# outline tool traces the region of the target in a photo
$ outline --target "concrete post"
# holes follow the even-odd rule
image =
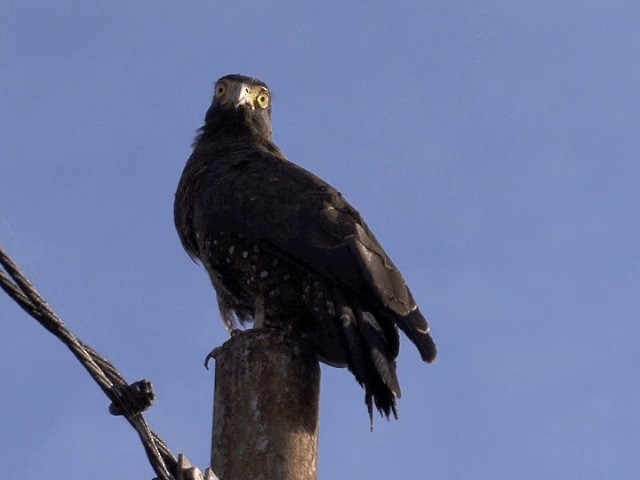
[[[316,356],[307,344],[279,331],[267,329],[255,329],[238,333],[216,351],[212,463],[213,471],[222,480],[315,480],[317,476],[317,455],[320,370]]]

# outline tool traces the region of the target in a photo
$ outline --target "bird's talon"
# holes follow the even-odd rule
[[[204,365],[207,370],[209,370],[209,365],[208,367],[209,362],[211,359],[215,360],[218,353],[221,347],[215,347],[205,358]]]

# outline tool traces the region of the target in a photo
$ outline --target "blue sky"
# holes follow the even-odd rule
[[[154,383],[158,399],[147,418],[175,453],[184,451],[196,465],[207,466],[210,448],[212,375],[201,367],[205,353],[227,339],[206,274],[183,253],[172,224],[173,195],[193,137],[210,102],[214,80],[227,73],[242,73],[266,80],[274,92],[274,139],[289,158],[332,182],[359,209],[402,271],[430,321],[441,355],[433,366],[424,365],[408,341],[403,342],[398,371],[403,389],[399,422],[378,420],[371,434],[360,388],[346,371],[323,367],[319,478],[388,479],[636,479],[639,471],[640,416],[638,290],[640,286],[640,136],[638,132],[640,69],[639,7],[632,2],[575,1],[357,2],[190,2],[32,2],[5,0],[0,8],[0,240],[74,332],[116,364],[131,381],[145,377]],[[6,478],[67,478],[89,471],[94,479],[153,477],[136,435],[123,420],[107,414],[108,402],[68,351],[8,299],[0,295],[0,376],[2,380],[0,444]]]

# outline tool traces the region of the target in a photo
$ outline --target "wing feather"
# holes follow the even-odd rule
[[[265,151],[247,160],[247,155],[228,155],[220,160],[215,170],[224,169],[224,175],[208,175],[202,197],[203,225],[225,229],[268,241],[284,252],[323,274],[339,281],[401,316],[405,316],[415,309],[416,305],[400,273],[359,214],[342,196],[337,190],[311,173],[281,157]]]
[[[331,280],[339,288],[347,288],[356,295],[366,309],[371,309],[374,314],[392,319],[416,345],[424,359],[430,361],[435,357],[435,349],[428,333],[428,324],[419,311],[411,293],[398,269],[384,250],[359,213],[344,199],[339,191],[310,172],[289,161],[276,150],[256,147],[231,149],[226,146],[218,151],[209,145],[198,144],[188,162],[183,175],[189,175],[195,180],[187,182],[192,190],[178,193],[184,196],[196,191],[194,213],[189,224],[182,225],[182,243],[193,257],[199,257],[198,242],[189,232],[228,231],[269,242],[284,255]],[[391,351],[397,356],[397,345]],[[176,218],[180,221],[179,211]]]

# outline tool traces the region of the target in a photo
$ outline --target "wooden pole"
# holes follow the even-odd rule
[[[306,343],[293,339],[285,333],[268,329],[255,329],[238,333],[217,350],[216,355],[212,457],[212,469],[221,480],[315,480],[317,476],[317,455],[320,370],[316,356]]]

